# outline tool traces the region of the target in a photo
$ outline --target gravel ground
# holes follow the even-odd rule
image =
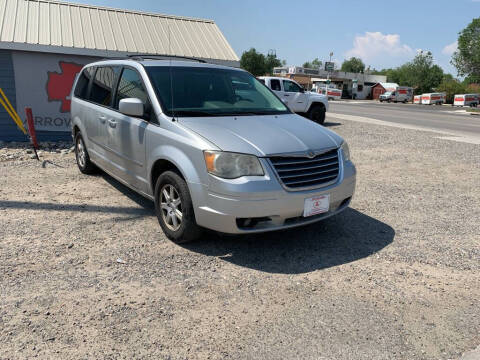
[[[183,246],[174,245],[163,236],[153,212],[153,205],[104,174],[89,177],[79,173],[66,143],[63,152],[47,144],[41,155],[44,166],[13,145],[0,150],[0,359],[43,358],[174,359],[456,359],[480,345],[480,146],[436,139],[434,134],[331,119],[330,128],[347,138],[359,172],[357,190],[350,209],[337,216],[311,226],[282,232],[251,236],[231,237],[207,233],[201,241]]]

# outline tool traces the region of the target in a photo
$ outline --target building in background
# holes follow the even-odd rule
[[[372,99],[379,99],[380,95],[384,94],[386,92],[392,92],[396,90],[399,85],[396,83],[379,82],[372,87]]]
[[[346,98],[367,99],[372,99],[371,87],[380,82],[386,82],[387,77],[383,75],[375,75],[360,73],[352,73],[334,70],[330,72],[320,68],[314,69],[295,66],[287,66],[285,67],[275,67],[273,71],[275,76],[284,76],[293,79],[310,91],[314,84],[321,87],[326,81],[328,77],[331,82],[331,86],[342,90],[342,95]]]
[[[85,64],[102,58],[121,57],[132,54],[169,55],[193,57],[213,63],[239,67],[239,59],[215,23],[208,20],[108,8],[44,0],[0,0],[0,85],[21,117],[25,118],[24,107],[32,107],[39,140],[53,140],[68,139],[70,128],[70,105],[69,94],[76,75]],[[22,141],[26,140],[4,109],[0,106],[0,140],[13,141]]]

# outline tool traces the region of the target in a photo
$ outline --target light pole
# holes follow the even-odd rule
[[[328,101],[328,86],[330,81],[329,77],[330,73],[331,60],[333,55],[333,52],[330,52],[330,58],[329,63],[327,69],[327,76],[326,87],[326,91],[325,95],[326,95]]]

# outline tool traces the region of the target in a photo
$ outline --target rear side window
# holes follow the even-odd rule
[[[94,72],[94,67],[90,67],[85,69],[80,73],[74,93],[75,97],[82,99],[86,99],[88,94],[87,93],[89,84]]]
[[[271,79],[270,82],[271,89],[275,91],[281,91],[281,87],[280,82],[278,79]]]
[[[123,71],[119,82],[116,99],[115,109],[118,109],[118,105],[120,100],[127,98],[139,98],[146,106],[149,102],[147,93],[145,89],[141,78],[137,71],[132,69],[126,68]]]
[[[111,106],[112,99],[113,89],[118,73],[120,69],[117,67],[98,67],[94,77],[91,89],[90,96],[90,100],[101,105],[106,106]]]

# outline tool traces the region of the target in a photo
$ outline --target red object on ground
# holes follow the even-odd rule
[[[27,120],[28,128],[32,143],[35,149],[38,149],[38,145],[35,131],[33,118],[32,109],[28,107],[25,108],[25,109]]]

